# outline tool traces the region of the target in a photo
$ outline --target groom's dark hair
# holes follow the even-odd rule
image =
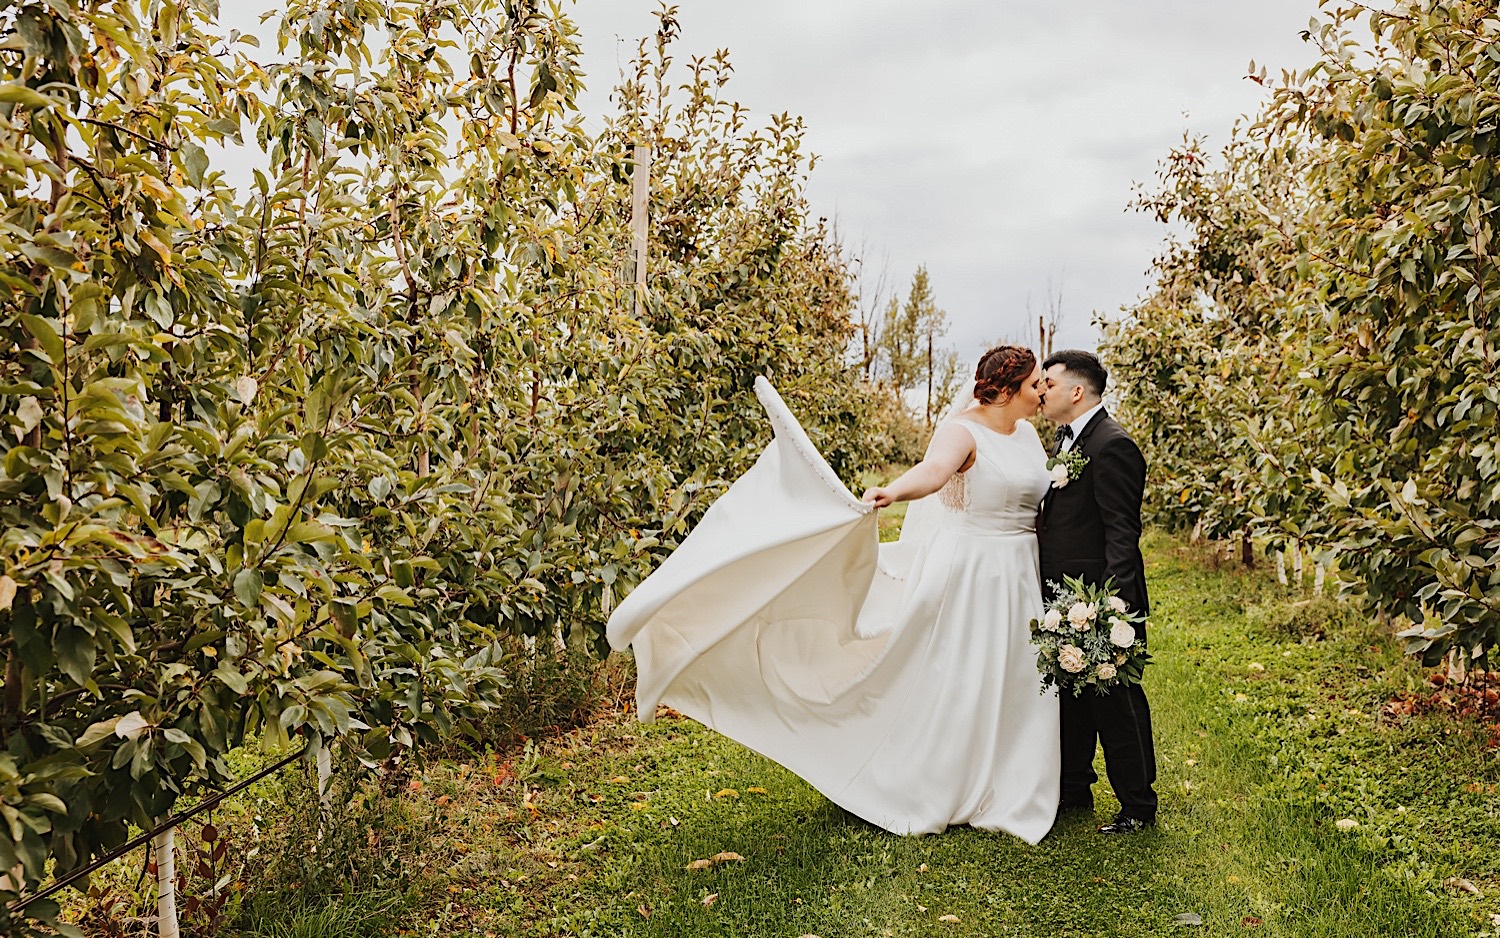
[[[1043,363],[1044,372],[1055,365],[1062,365],[1065,371],[1074,377],[1095,396],[1102,398],[1107,384],[1108,372],[1095,354],[1081,350],[1069,349],[1053,353]]]

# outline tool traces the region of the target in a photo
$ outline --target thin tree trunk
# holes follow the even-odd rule
[[[1255,569],[1255,554],[1252,540],[1248,532],[1243,532],[1241,538],[1241,560],[1244,566],[1248,569]]]
[[[174,839],[175,829],[170,829],[158,835],[153,841],[157,867],[158,893],[158,938],[181,938],[176,905]]]
[[[321,803],[324,808],[328,807],[332,798],[331,787],[332,766],[331,761],[331,752],[326,743],[318,751],[316,759],[318,782],[318,789]]]

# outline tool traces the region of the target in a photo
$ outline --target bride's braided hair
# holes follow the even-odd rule
[[[974,391],[974,398],[985,404],[993,404],[1007,400],[1019,390],[1023,382],[1031,376],[1036,366],[1036,357],[1030,350],[1019,346],[1003,345],[991,349],[981,358],[976,369]]]

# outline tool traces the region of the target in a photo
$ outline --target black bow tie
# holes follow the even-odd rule
[[[1071,425],[1062,425],[1057,429],[1055,439],[1056,447],[1060,450],[1065,441],[1073,439],[1074,433]]]

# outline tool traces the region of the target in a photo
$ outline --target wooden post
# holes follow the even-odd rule
[[[1250,534],[1247,530],[1241,534],[1241,562],[1248,569],[1255,569],[1255,556],[1253,544]]]
[[[633,289],[635,296],[635,312],[638,317],[643,316],[646,285],[648,226],[651,150],[649,146],[638,144],[634,146],[634,169],[632,187],[631,220],[632,240],[632,257],[634,262]]]
[[[930,428],[932,424],[933,381],[934,375],[933,333],[930,328],[927,334],[927,387],[926,410],[926,425]]]
[[[175,829],[169,829],[156,836],[153,841],[157,868],[158,896],[158,938],[180,938],[180,932],[175,898],[175,874],[174,839]]]

